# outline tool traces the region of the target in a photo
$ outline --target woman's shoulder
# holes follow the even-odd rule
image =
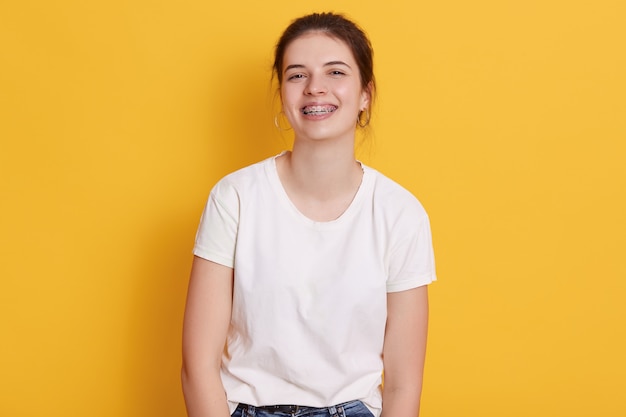
[[[225,189],[236,189],[238,190],[256,186],[260,179],[265,177],[266,173],[273,163],[275,157],[271,157],[236,170],[222,177],[215,185],[213,189],[214,192]]]
[[[413,215],[428,217],[426,211],[417,197],[409,190],[390,177],[371,167],[364,166],[364,170],[369,171],[369,175],[373,178],[373,194],[374,204],[387,212],[398,214],[409,211]]]

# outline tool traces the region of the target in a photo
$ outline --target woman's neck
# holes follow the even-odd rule
[[[292,153],[287,154],[284,173],[288,175],[294,185],[310,194],[319,198],[330,197],[334,194],[343,192],[346,190],[351,191],[360,184],[362,173],[361,165],[355,160],[353,142],[346,144],[323,142],[299,142],[295,141]]]
[[[326,146],[322,143],[301,143],[295,142],[293,151],[285,153],[276,160],[278,174],[285,190],[294,205],[306,216],[316,221],[329,221],[337,218],[347,209],[357,192],[361,183],[363,175],[363,170],[359,163],[355,160],[353,147],[340,149],[335,146]]]

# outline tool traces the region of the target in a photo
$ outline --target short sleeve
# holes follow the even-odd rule
[[[434,256],[429,218],[418,203],[417,210],[411,210],[403,213],[394,230],[389,258],[389,273],[387,281],[387,292],[398,292],[429,284],[436,280]]]
[[[201,218],[195,241],[193,253],[197,256],[232,268],[234,264],[238,225],[239,211],[239,199],[236,190],[222,179],[213,189],[210,194]]]

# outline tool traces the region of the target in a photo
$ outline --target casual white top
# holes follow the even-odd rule
[[[289,199],[277,174],[275,156],[228,175],[216,184],[211,192],[198,229],[194,255],[234,268],[234,291],[231,323],[220,373],[232,413],[239,402],[257,406],[283,404],[319,407],[326,407],[353,400],[362,400],[377,416],[381,409],[381,375],[383,368],[382,353],[386,320],[386,293],[406,290],[428,284],[436,279],[429,221],[423,207],[412,194],[375,170],[363,165],[363,178],[359,189],[347,210],[337,220],[317,223],[301,214]]]

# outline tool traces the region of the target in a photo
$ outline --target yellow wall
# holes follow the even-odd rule
[[[363,147],[362,159],[408,187],[421,199],[431,215],[440,281],[432,286],[432,320],[423,406],[423,417],[452,416],[626,416],[624,396],[626,337],[626,220],[626,56],[624,52],[626,9],[623,0],[542,0],[342,1],[294,2],[224,1],[72,0],[0,2],[0,416],[183,416],[184,410],[179,384],[181,320],[195,228],[210,186],[225,173],[278,152],[289,142],[273,128],[269,74],[273,43],[291,18],[315,10],[345,11],[366,27],[375,45],[379,96],[370,143]]]

